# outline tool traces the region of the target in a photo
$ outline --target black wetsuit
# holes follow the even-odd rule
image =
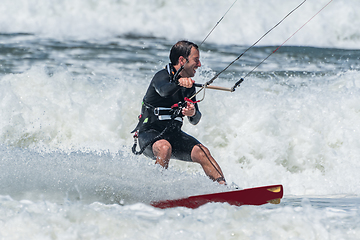
[[[175,104],[184,101],[184,97],[190,98],[196,91],[194,86],[191,88],[180,87],[173,79],[174,73],[176,71],[170,63],[166,68],[156,73],[151,82],[143,99],[142,114],[140,119],[140,123],[136,129],[140,131],[138,135],[139,143],[141,148],[160,134],[169,124],[170,120],[158,120],[162,117],[169,117],[170,115],[169,111],[160,111],[156,108],[170,108]],[[172,154],[171,158],[187,161],[191,161],[191,152],[194,146],[201,143],[196,139],[181,130],[183,117],[178,117],[172,121],[172,126],[165,133],[162,138],[168,140],[172,147]],[[195,125],[200,121],[201,114],[196,103],[195,104],[196,114],[191,117],[187,117],[190,122]],[[152,149],[152,144],[149,144],[143,153],[148,157],[155,159]],[[158,115],[157,116],[154,112],[154,108],[156,113],[163,113]],[[195,101],[194,97],[192,100]]]

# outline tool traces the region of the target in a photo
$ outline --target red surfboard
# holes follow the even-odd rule
[[[227,203],[231,205],[241,206],[242,205],[260,205],[268,203],[279,204],[283,195],[283,185],[272,185],[271,186],[267,186],[224,192],[210,194],[191,196],[190,197],[172,200],[167,200],[157,201],[151,202],[151,205],[155,207],[165,209],[165,208],[182,207],[193,208],[193,209],[210,202],[216,202]]]

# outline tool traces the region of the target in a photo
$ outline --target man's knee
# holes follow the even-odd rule
[[[164,140],[159,140],[153,144],[153,152],[156,153],[168,153],[172,151],[172,147],[170,143],[168,141]]]

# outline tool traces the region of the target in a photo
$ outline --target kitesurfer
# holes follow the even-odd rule
[[[196,92],[193,79],[197,69],[201,66],[199,49],[197,45],[188,41],[178,41],[172,48],[169,54],[170,62],[166,67],[155,74],[151,82],[143,99],[142,112],[139,118],[139,123],[135,129],[140,148],[144,148],[144,155],[155,160],[155,163],[160,165],[166,169],[171,158],[199,163],[208,177],[214,181],[225,184],[225,179],[220,167],[210,153],[210,151],[196,139],[181,130],[184,117],[187,117],[190,123],[195,125],[200,121],[201,115],[196,100],[184,102],[184,98],[190,98]],[[182,102],[183,104],[180,115],[173,116],[174,112],[174,106]],[[152,142],[153,138],[157,141]]]

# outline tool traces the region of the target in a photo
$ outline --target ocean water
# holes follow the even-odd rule
[[[161,210],[149,205],[151,201],[229,190],[207,179],[199,165],[172,160],[169,169],[164,170],[145,157],[132,155],[131,149],[133,142],[131,131],[136,125],[142,98],[153,75],[168,63],[169,50],[176,41],[186,39],[200,43],[233,3],[229,0],[168,0],[66,0],[60,1],[38,0],[2,0],[0,14],[0,239],[360,239],[360,33],[359,0],[334,0],[290,39],[286,40],[299,29],[329,1],[325,0],[309,0],[215,80],[213,85],[231,87],[242,77],[246,79],[233,93],[211,90],[199,93],[198,99],[204,97],[199,106],[203,116],[199,124],[194,127],[186,121],[183,128],[209,148],[221,167],[228,182],[246,188],[275,184],[284,185],[284,197],[280,205],[244,206],[239,207],[216,203],[207,204],[197,209],[178,208]],[[193,80],[203,84],[230,63],[301,2],[276,0],[258,1],[239,0],[229,11],[200,49],[202,66]],[[250,74],[245,76],[285,41],[282,47]]]

